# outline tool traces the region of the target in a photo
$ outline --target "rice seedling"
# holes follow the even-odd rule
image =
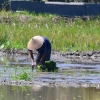
[[[30,71],[29,73],[28,70],[27,66],[23,68],[22,71],[17,71],[20,69],[16,67],[14,68],[14,72],[12,76],[11,75],[11,79],[16,80],[23,80],[28,81],[32,78],[30,77],[33,77],[33,75]]]
[[[45,61],[45,64],[43,65],[39,65],[38,67],[38,71],[42,71],[53,72],[58,72],[58,67],[56,67],[56,62],[52,61]]]

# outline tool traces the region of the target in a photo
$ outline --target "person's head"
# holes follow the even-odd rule
[[[27,46],[28,50],[36,50],[40,48],[43,44],[44,40],[43,37],[39,36],[35,36],[33,37],[29,40],[29,41]]]

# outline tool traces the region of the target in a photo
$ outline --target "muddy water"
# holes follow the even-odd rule
[[[9,100],[7,99],[12,100],[100,100],[100,90],[95,88],[82,88],[66,87],[68,88],[62,87],[50,87],[46,86],[34,85],[30,87],[31,86],[13,86],[9,85],[11,86],[0,86],[0,100]]]
[[[59,67],[59,71],[54,73],[50,72],[37,72],[37,70],[35,68],[33,72],[32,72],[30,66],[31,63],[28,57],[29,56],[21,56],[15,55],[11,56],[7,55],[9,56],[1,56],[0,59],[0,100],[7,100],[8,97],[9,99],[10,100],[15,100],[13,99],[20,100],[100,100],[100,65],[96,63],[88,63],[76,62],[69,59],[65,61],[66,60],[60,60],[56,59],[57,65]],[[21,72],[26,66],[28,66],[27,71],[28,73],[32,73],[34,75],[31,78],[30,82],[20,81],[21,82],[12,81],[11,76],[16,73],[14,73],[16,68],[17,68],[16,72],[17,74]]]

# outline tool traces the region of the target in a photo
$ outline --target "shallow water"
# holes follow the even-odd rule
[[[57,63],[57,67],[59,67],[59,71],[54,73],[50,72],[37,72],[35,69],[32,73],[30,65],[31,64],[30,60],[28,56],[20,56],[16,55],[12,56],[7,55],[9,56],[4,56],[0,57],[0,96],[1,100],[7,100],[8,97],[9,99],[10,100],[15,100],[13,99],[20,100],[100,100],[100,65],[95,63],[78,63],[71,60],[66,61],[60,60],[55,60]],[[23,82],[19,84],[13,81],[12,83],[8,81],[11,81],[11,76],[16,73],[15,72],[15,70],[17,74],[21,72],[26,66],[28,67],[27,70],[28,73],[31,73],[35,76],[31,77],[31,82],[33,83],[27,83],[27,84],[22,81]],[[5,82],[6,80],[6,84]]]
[[[8,86],[6,85],[5,87],[4,85],[2,86],[1,84],[0,89],[0,100],[9,100],[7,99],[12,100],[100,100],[100,90],[95,88],[82,88],[66,87],[68,88],[64,87],[60,87],[62,86],[56,87],[51,87],[38,85],[34,85],[30,87],[31,86],[10,86],[12,85]]]
[[[0,57],[0,73],[1,79],[11,80],[10,79],[12,74],[14,74],[15,70],[17,74],[21,72],[25,69],[26,65],[28,67],[27,70],[28,73],[34,73],[34,77],[31,78],[31,81],[39,82],[43,82],[47,83],[56,84],[56,85],[62,83],[65,85],[67,84],[68,86],[68,84],[73,86],[74,85],[79,86],[82,85],[80,86],[85,86],[88,85],[86,86],[96,85],[99,89],[100,77],[100,65],[95,63],[96,64],[92,63],[93,64],[87,63],[83,63],[79,62],[77,63],[70,60],[66,61],[60,60],[54,60],[57,62],[57,66],[59,69],[58,73],[46,72],[37,72],[34,68],[34,71],[32,72],[31,69],[31,65],[30,67],[31,63],[30,60],[28,56],[23,56],[15,55],[11,56],[7,55],[9,56],[4,56]]]

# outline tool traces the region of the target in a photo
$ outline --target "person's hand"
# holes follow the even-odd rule
[[[31,65],[32,70],[33,72],[33,68],[34,69],[36,65],[34,64]]]

